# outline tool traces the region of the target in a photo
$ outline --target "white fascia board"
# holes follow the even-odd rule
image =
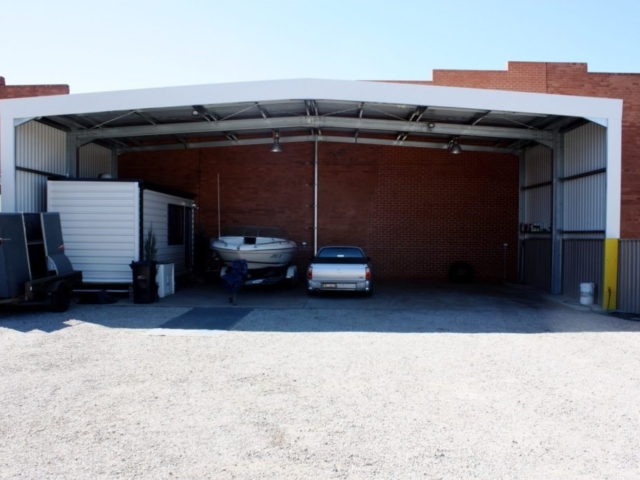
[[[379,82],[303,79],[294,79],[160,88],[38,97],[4,100],[1,107],[12,119],[53,115],[78,114],[97,112],[176,107],[188,105],[219,104],[265,101],[318,99],[410,105],[417,105],[560,115],[590,118],[609,118],[621,109],[621,100],[600,98],[506,91]]]

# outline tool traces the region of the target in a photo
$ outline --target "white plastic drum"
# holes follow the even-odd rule
[[[595,283],[580,283],[580,304],[585,305],[592,305],[594,301],[594,297]]]

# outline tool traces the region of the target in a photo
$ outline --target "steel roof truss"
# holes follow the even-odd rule
[[[411,134],[425,134],[468,136],[552,141],[554,137],[552,132],[523,128],[490,127],[453,124],[414,122],[391,120],[357,119],[338,117],[296,117],[292,118],[280,118],[233,120],[205,123],[166,124],[146,126],[104,128],[78,132],[79,139],[91,141],[100,138],[118,138],[136,136],[168,135],[186,133],[205,133],[267,129],[305,128],[318,129],[336,128],[351,130],[369,130],[395,132]]]

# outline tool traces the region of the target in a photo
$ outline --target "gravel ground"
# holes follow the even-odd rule
[[[434,478],[531,479],[566,478],[640,479],[640,323],[562,307],[539,307],[423,310],[347,309],[255,309],[232,330],[217,336],[150,336],[147,331],[188,311],[187,307],[116,305],[76,305],[66,314],[38,313],[0,314],[0,476],[4,478]]]

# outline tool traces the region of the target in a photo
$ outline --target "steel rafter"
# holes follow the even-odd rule
[[[359,119],[340,117],[320,117],[311,116],[305,117],[232,120],[204,123],[188,123],[106,128],[78,132],[78,138],[84,141],[91,141],[95,139],[166,135],[196,133],[221,133],[233,131],[268,130],[294,128],[363,130],[393,132],[423,135],[450,135],[545,141],[553,141],[555,135],[551,132],[524,128],[493,127],[438,123],[414,122],[395,120]]]

